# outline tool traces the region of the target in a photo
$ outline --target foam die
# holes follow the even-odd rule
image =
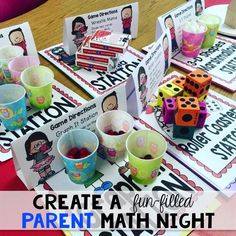
[[[183,92],[183,89],[171,82],[168,82],[159,87],[157,103],[157,106],[162,107],[164,99],[165,98],[169,98],[174,97],[181,96]]]
[[[165,124],[173,124],[175,120],[176,103],[176,98],[164,98],[163,106],[162,111],[163,119]]]
[[[190,73],[186,76],[186,79],[184,85],[184,91],[188,93],[190,96],[197,97],[199,98],[205,94],[207,94],[211,84],[212,78],[209,74],[201,70],[198,69]]]
[[[172,83],[173,83],[178,86],[182,88],[183,90],[186,78],[185,76],[179,76],[179,77],[173,80]]]
[[[176,102],[177,110],[175,116],[175,124],[179,126],[196,126],[197,124],[200,111],[198,99],[194,97],[177,97]]]
[[[205,101],[206,101],[208,94],[204,94],[200,97],[198,97],[198,101],[202,101],[200,102]],[[184,97],[193,97],[191,95],[184,91],[183,94]]]
[[[175,124],[174,123],[173,132],[173,137],[178,138],[189,139],[193,138],[194,133],[195,129],[195,127],[187,126],[179,126]]]
[[[198,120],[196,128],[203,128],[207,117],[207,107],[205,102],[199,102],[200,111]]]

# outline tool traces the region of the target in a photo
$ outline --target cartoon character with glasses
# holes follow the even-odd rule
[[[49,153],[52,149],[52,145],[53,141],[49,141],[47,137],[44,133],[40,132],[33,132],[29,137],[25,143],[25,150],[27,154],[27,158],[25,159],[28,161],[32,161],[33,159],[33,164],[31,168],[34,172],[38,172],[40,177],[38,184],[43,184],[50,177],[56,173],[52,170],[50,165],[55,158],[53,155],[49,155]]]

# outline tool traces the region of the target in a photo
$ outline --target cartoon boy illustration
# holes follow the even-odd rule
[[[115,91],[113,91],[113,92],[105,97],[102,102],[102,106],[101,104],[103,112],[114,110],[117,110],[118,108],[118,102],[117,95]]]
[[[80,17],[76,17],[72,22],[72,35],[74,35],[75,36],[73,40],[73,41],[77,48],[79,48],[85,38],[85,34],[87,33],[88,26],[87,28],[85,21],[82,17],[78,16]]]
[[[169,47],[167,35],[166,34],[163,38],[163,42],[162,44],[164,53],[165,65],[164,70],[164,74],[165,74],[168,68],[169,64],[169,59],[168,61],[169,57]]]
[[[171,15],[169,15],[165,18],[164,22],[165,26],[170,29],[171,38],[172,42],[172,52],[175,52],[178,48],[178,47],[176,39],[175,30],[174,23],[172,18]]]
[[[131,30],[129,29],[131,29],[132,15],[132,6],[130,5],[125,7],[124,7],[121,12],[121,16],[123,27],[123,33],[127,34],[131,34]]]
[[[24,50],[23,55],[26,56],[28,55],[26,42],[23,32],[21,28],[17,28],[15,29],[10,31],[8,36],[10,41],[13,46],[18,46],[22,48]]]
[[[200,0],[196,0],[195,3],[195,15],[198,16],[202,14],[203,9],[202,5],[202,1]]]
[[[40,132],[33,132],[29,137],[25,143],[25,150],[27,154],[27,156],[26,160],[29,161],[33,160],[33,164],[31,168],[34,172],[38,172],[40,177],[38,184],[43,184],[46,180],[48,178],[54,174],[56,172],[52,170],[50,165],[55,158],[53,155],[49,155],[49,153],[52,149],[52,145],[53,141],[49,141],[47,137],[44,133]]]
[[[142,104],[143,110],[143,112],[146,108],[147,103],[146,98],[147,92],[148,90],[146,86],[147,81],[147,77],[144,67],[141,66],[139,69],[138,74],[138,81],[139,91],[141,92],[140,96],[140,100]]]

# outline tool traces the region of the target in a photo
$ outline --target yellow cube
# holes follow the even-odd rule
[[[164,99],[165,98],[175,97],[180,96],[183,94],[183,89],[180,87],[171,82],[168,82],[159,87],[159,89],[157,95],[158,99],[157,100],[157,106],[162,107]]]

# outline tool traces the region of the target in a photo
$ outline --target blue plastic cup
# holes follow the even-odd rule
[[[22,128],[26,125],[27,121],[26,99],[25,96],[26,92],[23,86],[18,85],[14,84],[5,84],[0,86],[0,118],[2,122],[6,129],[11,131]]]
[[[84,129],[74,129],[62,135],[59,139],[57,145],[57,149],[63,161],[68,175],[71,181],[77,184],[82,184],[90,180],[94,176],[96,168],[97,155],[97,151],[99,143],[97,136],[92,132],[88,130]],[[76,148],[80,149],[86,147],[91,154],[84,158],[78,159],[73,159],[66,157],[68,153],[72,148]]]

